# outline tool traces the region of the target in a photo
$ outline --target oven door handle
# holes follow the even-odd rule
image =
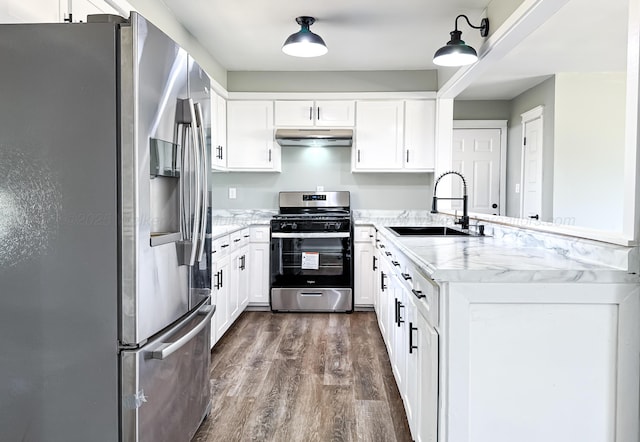
[[[306,232],[304,233],[272,233],[272,238],[300,238],[304,239],[309,238],[348,238],[351,236],[349,232]]]

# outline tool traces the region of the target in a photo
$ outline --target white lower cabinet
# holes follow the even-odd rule
[[[374,259],[375,255],[375,228],[372,226],[356,226],[354,230],[354,301],[355,307],[370,307],[374,306],[375,299],[375,276],[377,264]]]
[[[403,401],[412,436],[415,441],[426,442],[437,442],[438,388],[438,335],[430,320],[437,321],[438,315],[437,286],[419,273],[407,258],[394,249],[385,237],[377,237],[376,242],[376,268],[373,272],[374,278],[374,305],[380,329],[386,345],[394,376]]]
[[[268,305],[269,271],[269,226],[256,226],[249,228],[245,228],[217,238],[212,242],[212,304],[216,306],[216,311],[212,319],[211,348],[218,341],[246,308],[250,302],[254,302]]]
[[[270,253],[270,226],[251,226],[251,239],[249,255],[250,276],[249,287],[249,304],[262,307],[269,305],[270,269],[269,265]]]
[[[216,310],[212,319],[212,323],[211,348],[222,336],[231,324],[229,312],[230,305],[229,298],[229,257],[225,256],[212,263],[213,274],[212,293],[212,304],[216,305]]]

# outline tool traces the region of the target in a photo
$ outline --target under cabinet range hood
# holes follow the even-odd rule
[[[301,147],[319,146],[336,147],[351,147],[353,139],[353,129],[328,129],[314,128],[312,129],[277,129],[275,135],[276,142],[284,147],[290,146]]]

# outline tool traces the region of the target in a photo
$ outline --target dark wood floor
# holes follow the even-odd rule
[[[411,441],[408,424],[374,312],[359,312],[348,314],[245,312],[213,349],[211,375],[212,411],[192,440],[196,442],[232,441]]]

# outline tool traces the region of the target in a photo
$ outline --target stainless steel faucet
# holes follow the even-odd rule
[[[439,199],[448,200],[463,200],[463,216],[459,219],[455,221],[455,224],[460,224],[462,229],[469,229],[468,203],[467,186],[466,181],[462,174],[456,171],[447,171],[440,175],[435,182],[434,186],[433,199],[431,213],[438,213],[437,206],[437,202]],[[462,179],[463,185],[463,196],[457,198],[453,197],[447,198],[437,198],[436,193],[438,184],[443,177],[450,174],[458,175]]]

